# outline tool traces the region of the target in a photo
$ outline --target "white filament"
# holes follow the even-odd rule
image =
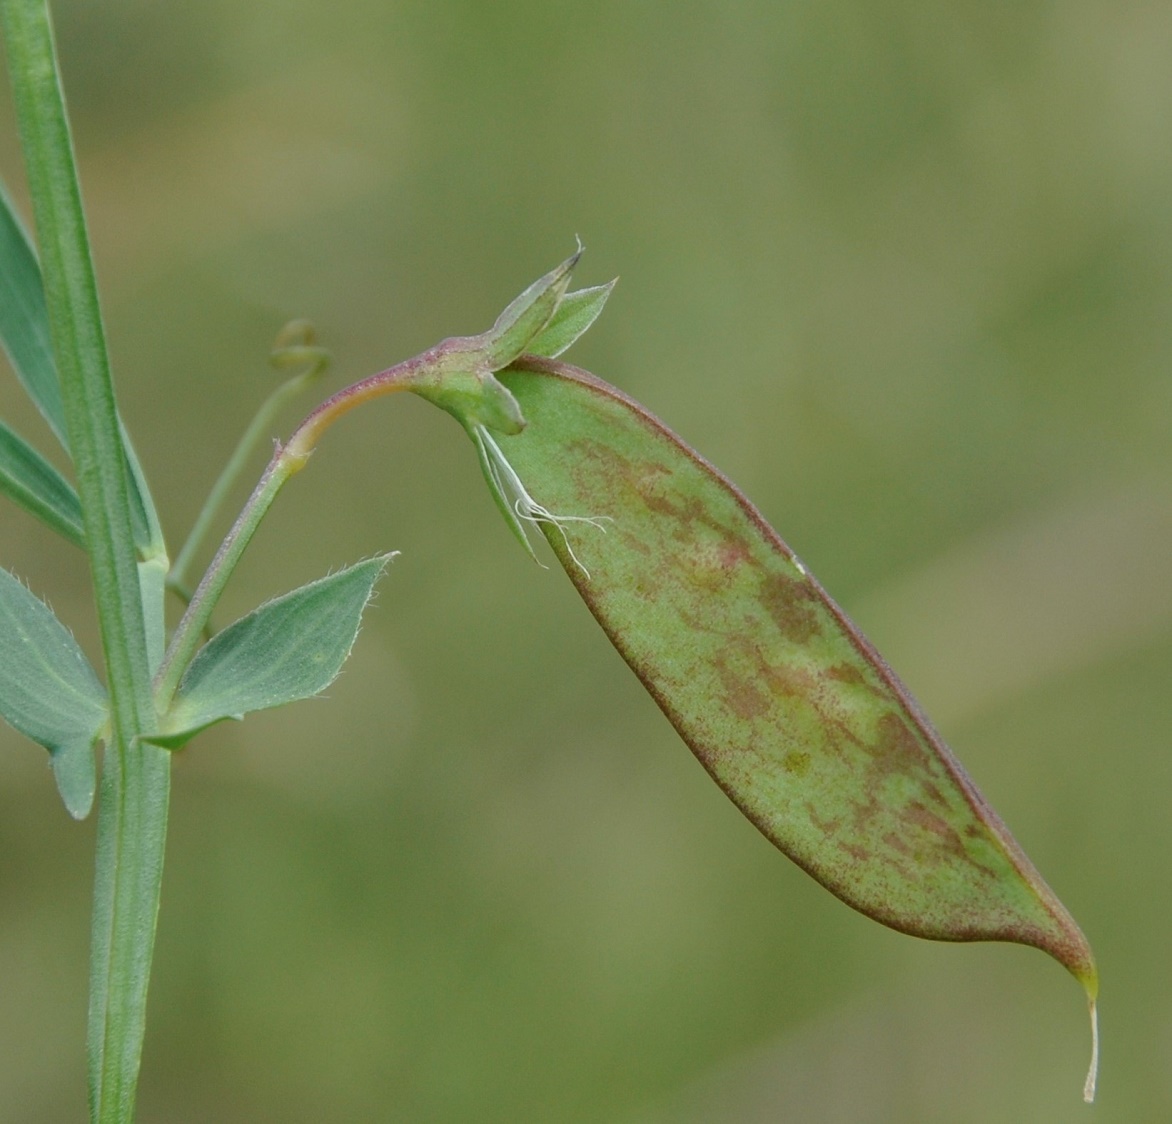
[[[534,500],[490,433],[483,427],[477,427],[476,435],[486,454],[485,460],[498,493],[519,519],[534,526],[544,523],[555,527],[561,535],[569,557],[589,581],[591,574],[575,553],[566,533],[565,525],[572,523],[585,523],[605,533],[604,521],[612,521],[606,516],[583,516],[554,514]]]
[[[1096,1001],[1092,998],[1089,1002],[1092,1034],[1092,1054],[1090,1064],[1083,1091],[1084,1101],[1089,1104],[1094,1101],[1096,1093],[1097,1077],[1099,1065],[1099,1034],[1097,1008]]]

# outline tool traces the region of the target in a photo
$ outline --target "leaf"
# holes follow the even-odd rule
[[[94,747],[106,724],[108,713],[106,694],[81,649],[52,611],[9,572],[0,568],[0,713],[13,727],[50,751],[58,788],[70,814],[82,820],[92,807],[96,774]]]
[[[75,490],[41,454],[7,426],[0,421],[0,490],[70,541],[84,549],[85,541],[80,504]]]
[[[41,272],[28,234],[20,221],[2,184],[0,184],[0,340],[20,381],[64,448],[68,449],[64,411],[58,378],[54,363]]]
[[[526,344],[526,353],[553,359],[562,354],[590,328],[601,313],[618,279],[604,284],[567,293],[562,299],[553,316],[541,331]]]
[[[564,364],[527,357],[500,376],[521,405],[529,423],[521,435],[501,439],[500,447],[541,507],[566,514],[542,522],[547,539],[599,623],[709,773],[755,825],[786,854],[850,906],[897,930],[938,940],[1009,940],[1039,947],[1061,961],[1084,985],[1093,1004],[1098,974],[1084,935],[984,799],[890,668],[736,487],[636,403],[594,376]],[[606,532],[567,521],[565,515],[607,518]]]
[[[54,360],[42,274],[30,239],[0,182],[0,340],[22,385],[66,451],[70,449],[58,372]],[[162,537],[153,501],[125,428],[119,423],[126,467],[135,544],[154,553],[162,552]],[[84,538],[77,540],[47,518],[50,525],[84,547]]]
[[[335,679],[355,642],[363,610],[369,601],[375,584],[393,554],[370,559],[272,600],[223,630],[199,651],[184,675],[159,733],[147,739],[168,748],[178,748],[203,729],[219,721],[317,695]]]

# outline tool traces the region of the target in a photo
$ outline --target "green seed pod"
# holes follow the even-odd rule
[[[847,904],[894,929],[939,940],[1006,940],[1035,946],[1053,955],[1083,983],[1093,1010],[1098,981],[1093,955],[1082,933],[886,663],[745,497],[728,480],[633,400],[585,371],[528,355],[498,377],[516,398],[528,422],[524,432],[497,442],[523,493],[513,504],[518,514],[541,526],[554,552],[607,635],[710,774],[751,821],[779,848]],[[594,527],[566,519],[589,517]]]

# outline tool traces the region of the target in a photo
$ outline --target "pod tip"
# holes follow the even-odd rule
[[[1089,1011],[1091,1023],[1092,1045],[1092,1051],[1090,1064],[1084,1086],[1083,1095],[1084,1101],[1089,1104],[1095,1100],[1099,1060],[1099,1038],[1098,1017],[1096,1000],[1092,995],[1089,999]]]

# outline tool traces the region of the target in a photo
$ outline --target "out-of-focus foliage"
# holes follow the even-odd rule
[[[1171,1115],[1172,968],[1166,954],[1172,657],[1172,156],[1164,107],[1172,102],[1172,16],[1160,5],[1089,3],[566,4],[260,1],[246,5],[62,0],[56,17],[122,405],[176,549],[238,432],[271,385],[263,358],[274,331],[291,316],[309,316],[335,355],[338,387],[454,333],[477,330],[578,232],[588,246],[578,283],[623,276],[605,315],[572,356],[644,402],[739,483],[898,669],[1094,943],[1103,972],[1104,1064],[1097,1121],[1157,1120]],[[1063,972],[1012,946],[945,947],[898,938],[844,909],[777,854],[713,787],[556,573],[536,570],[497,519],[467,442],[448,418],[399,396],[342,422],[278,502],[225,598],[220,624],[326,569],[387,548],[403,550],[330,697],[209,731],[179,759],[140,1110],[142,1121],[260,1120],[830,1122],[1059,1120],[1079,1110],[1086,1023]],[[40,753],[4,731],[0,752],[0,1104],[22,1122],[81,1119],[92,827],[67,821]],[[12,504],[0,506],[0,552],[96,653],[84,561]],[[47,450],[44,427],[8,376],[0,384],[2,414]],[[22,201],[10,103],[0,100],[0,164]]]

